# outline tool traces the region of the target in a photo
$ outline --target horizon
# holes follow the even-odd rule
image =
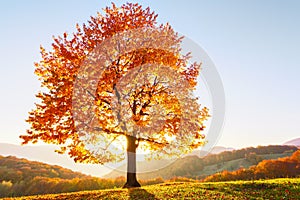
[[[286,143],[291,142],[291,141],[300,139],[300,135],[299,137],[289,139],[278,143],[262,144],[252,145],[240,147],[238,145],[237,147],[233,146],[228,146],[218,145],[218,144],[213,147],[221,147],[228,148],[241,149],[251,147],[265,146],[274,145],[282,145]],[[16,143],[4,142],[0,141],[0,144],[9,144],[18,146],[29,147],[37,147],[42,146],[55,147],[57,148],[60,147],[54,144],[50,144],[44,143],[39,142],[35,144],[30,143],[25,145],[23,145],[20,143]],[[196,149],[194,150],[198,150],[200,149]]]

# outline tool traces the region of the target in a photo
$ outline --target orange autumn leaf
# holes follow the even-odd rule
[[[195,88],[200,69],[200,63],[187,64],[191,54],[180,55],[180,44],[182,39],[172,28],[169,24],[163,25],[157,25],[156,19],[157,15],[148,8],[144,9],[138,4],[126,3],[119,8],[114,5],[104,8],[104,15],[99,13],[81,27],[77,24],[75,33],[71,34],[64,33],[62,37],[58,36],[53,38],[52,50],[48,51],[42,47],[40,48],[42,59],[35,64],[35,73],[39,78],[44,89],[35,96],[40,100],[33,111],[29,112],[27,122],[31,125],[26,134],[19,137],[23,139],[23,144],[40,140],[48,143],[52,143],[60,146],[59,153],[68,153],[76,162],[103,163],[119,161],[124,159],[124,152],[114,151],[111,147],[114,142],[121,143],[129,135],[134,136],[138,142],[137,146],[144,150],[149,150],[153,152],[153,157],[159,158],[164,154],[169,156],[178,155],[183,152],[187,152],[204,144],[204,136],[202,132],[205,127],[202,123],[209,117],[207,108],[200,108],[196,98],[188,96]],[[98,45],[107,42],[108,38],[112,38],[119,34],[124,33],[130,34],[130,30],[145,30],[135,34],[142,38],[143,34],[145,39],[141,44],[141,48],[126,52],[111,60],[105,67],[105,71],[98,80],[95,91],[86,90],[89,86],[87,82],[76,88],[74,86],[84,73],[91,74],[95,71],[95,66],[86,68],[83,74],[81,70],[86,61],[95,50]],[[182,81],[187,83],[179,87],[180,92],[173,90],[167,83],[170,72],[174,72],[176,77],[181,77],[173,81],[178,84]],[[111,40],[116,47],[107,52],[100,52],[104,54],[117,55],[121,48],[130,48]],[[134,82],[136,76],[150,74],[144,82]],[[124,101],[114,102],[119,93],[124,96]],[[79,108],[74,109],[74,93],[78,97],[77,101]],[[88,98],[94,99],[91,106],[85,104]],[[87,148],[87,144],[98,145],[96,149]],[[95,112],[94,119],[89,118],[91,112]],[[128,84],[119,86],[121,79]],[[143,45],[151,40],[148,47]],[[124,111],[122,120],[119,114]],[[172,138],[174,137],[173,141],[169,141],[168,137]],[[165,48],[155,48],[161,45]],[[147,30],[156,30],[148,33]],[[121,109],[128,108],[126,112]],[[79,111],[81,116],[76,116]],[[142,41],[137,40],[135,44]],[[138,70],[135,75],[134,70]],[[128,80],[123,80],[125,76]],[[183,111],[184,107],[188,111]]]

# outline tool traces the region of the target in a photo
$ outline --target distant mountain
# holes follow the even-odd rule
[[[208,153],[208,151],[200,150],[195,150],[192,152],[184,156],[188,156],[195,155],[199,157],[203,157],[208,155],[211,154],[217,154],[227,151],[232,151],[236,149],[232,148],[229,148],[221,146],[217,146],[213,147]]]
[[[5,156],[15,156],[21,158],[38,161],[52,165],[58,165],[70,169],[74,171],[78,171],[82,173],[99,177],[111,171],[112,170],[101,165],[86,164],[76,163],[67,155],[62,155],[54,152],[57,146],[51,145],[35,145],[37,146],[23,145],[25,146],[4,143],[0,143],[0,155]]]
[[[178,174],[181,172],[175,172],[171,170],[170,172],[169,168],[175,169],[180,171],[191,168],[191,166],[183,166],[185,162],[186,163],[191,164],[192,160],[194,161],[192,167],[200,168],[199,167],[199,157],[210,154],[216,154],[221,153],[227,151],[231,151],[235,149],[231,148],[228,148],[219,146],[215,146],[210,152],[206,152],[199,150],[195,150],[189,154],[185,155],[180,159],[172,159],[174,160],[166,159],[158,160],[142,161],[138,161],[137,164],[137,171],[138,171],[144,175],[140,176],[144,179],[150,179],[152,175],[152,172],[155,171],[157,177],[158,176],[165,177],[174,176],[174,174]],[[110,178],[115,178],[121,176],[126,176],[126,172],[127,168],[126,163],[115,170],[108,174],[103,177]]]
[[[300,147],[300,138],[296,138],[296,139],[291,140],[284,143],[284,145],[289,145],[296,146]]]
[[[138,178],[144,180],[151,179],[159,177],[161,177],[165,179],[169,179],[175,176],[181,176],[182,174],[186,175],[189,171],[196,171],[202,169],[201,161],[199,157],[194,155],[190,155],[192,156],[186,156],[182,158],[175,160],[159,160],[143,161],[137,162],[137,171],[140,172],[142,171],[144,173],[138,173]],[[126,176],[126,165],[124,165],[104,176],[104,178],[116,178],[122,176]]]
[[[86,174],[94,176],[101,177],[110,172],[111,172],[117,176],[118,173],[112,172],[113,169],[117,169],[116,171],[122,172],[126,171],[126,165],[122,165],[127,162],[118,163],[119,169],[115,166],[111,166],[110,168],[99,165],[75,163],[68,155],[60,155],[53,151],[58,148],[53,145],[39,145],[33,146],[27,145],[23,146],[19,145],[0,143],[0,155],[7,156],[14,156],[42,162],[53,165],[57,165],[76,171]],[[138,167],[139,171],[146,172],[152,171],[153,169],[158,170],[166,167],[171,167],[175,160],[155,160],[148,162],[146,161],[138,162]],[[233,148],[228,148],[219,146],[215,146],[210,152],[206,152],[199,150],[194,151],[186,156],[191,156],[195,155],[198,157],[205,157],[209,155],[213,155],[227,152],[232,152],[237,151]],[[300,146],[300,138],[285,142],[286,145],[293,145]],[[176,166],[173,166],[172,170],[176,169]],[[178,174],[177,172],[171,173]],[[170,171],[170,168],[166,169]],[[109,177],[107,174],[105,177]],[[120,173],[123,175],[125,173]],[[179,161],[175,163],[181,162]]]
[[[164,179],[171,179],[172,177],[179,176],[191,178],[203,178],[209,175],[214,174],[218,172],[226,170],[231,171],[236,170],[242,167],[247,168],[258,163],[263,160],[274,159],[289,156],[299,148],[292,146],[271,145],[269,146],[260,146],[256,148],[252,147],[236,150],[228,151],[224,151],[218,154],[210,154],[204,157],[200,157],[195,155],[191,155],[180,158],[172,161],[164,160],[147,161],[137,162],[137,166],[138,172],[142,172],[149,171],[145,173],[138,173],[138,178],[146,180],[161,177]],[[126,176],[126,165],[123,165],[103,177],[108,178],[114,178],[122,176]],[[159,166],[166,166],[162,167]]]
[[[51,145],[38,145],[34,146],[26,145],[23,146],[19,145],[3,143],[0,143],[0,155],[7,156],[14,156],[31,160],[39,161],[45,163],[53,165],[58,165],[70,169],[74,171],[78,171],[90,175],[100,177],[112,171],[112,169],[100,165],[86,164],[75,163],[73,160],[66,155],[56,154],[58,153],[54,152],[57,146]],[[140,168],[143,172],[151,171],[149,170],[153,169],[159,169],[167,166],[168,164],[174,162],[171,160],[163,160],[155,161],[156,160],[149,162],[144,162]],[[210,154],[219,153],[224,151],[228,151],[233,150],[233,148],[229,148],[217,146],[211,150]],[[197,150],[188,155],[195,155],[200,156],[209,154],[206,152],[202,152]],[[126,167],[123,166],[125,171]]]
[[[216,146],[214,147],[213,147],[211,152],[209,153],[213,154],[217,154],[227,151],[232,151],[236,149],[230,147],[226,148],[228,147]]]

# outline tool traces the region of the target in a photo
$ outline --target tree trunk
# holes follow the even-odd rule
[[[132,136],[126,136],[127,140],[127,177],[127,181],[123,187],[124,188],[141,187],[140,183],[137,181],[136,174],[136,150],[137,146],[136,142],[136,138]]]

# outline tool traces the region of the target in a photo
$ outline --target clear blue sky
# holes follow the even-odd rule
[[[187,1],[165,0],[161,1],[155,0],[135,1],[152,8],[159,16],[158,20],[163,23],[169,22],[175,30],[189,37],[202,46],[215,63],[222,78],[225,89],[227,107],[226,112],[226,122],[218,145],[236,147],[243,147],[270,144],[278,144],[300,136],[300,77],[300,1],[258,0],[247,1],[229,0],[210,1],[192,0]],[[24,132],[27,126],[24,121],[27,117],[27,112],[31,110],[36,100],[34,96],[36,92],[40,90],[37,78],[33,73],[34,69],[33,63],[39,60],[39,46],[42,45],[49,49],[52,39],[52,35],[61,35],[64,31],[73,32],[76,23],[82,24],[103,7],[110,5],[110,1],[96,0],[82,1],[76,0],[52,1],[48,0],[40,1],[29,0],[25,1],[9,0],[11,1],[0,1],[0,56],[1,60],[0,75],[0,125],[0,142],[19,144],[18,136]],[[117,6],[127,1],[116,1]]]

